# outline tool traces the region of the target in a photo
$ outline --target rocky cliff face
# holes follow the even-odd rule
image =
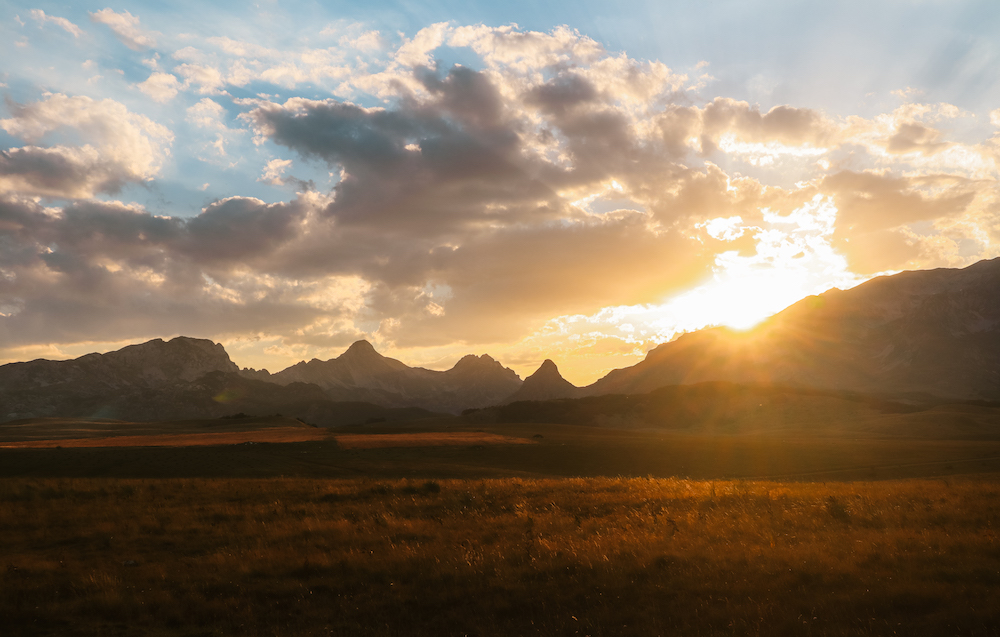
[[[568,382],[562,377],[553,361],[546,359],[536,371],[525,379],[521,387],[503,402],[510,403],[520,401],[536,401],[569,398],[574,398],[582,395],[582,390]]]
[[[616,370],[585,389],[588,395],[619,393],[644,393],[665,385],[694,383],[704,381],[771,382],[884,394],[928,394],[944,398],[1000,400],[1000,258],[965,268],[907,272],[875,279],[847,291],[834,290],[803,300],[745,333],[719,327],[688,334],[651,350],[644,361],[630,368]]]

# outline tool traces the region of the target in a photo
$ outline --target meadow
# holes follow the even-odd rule
[[[859,482],[799,482],[657,478],[332,479],[328,478],[3,478],[0,485],[0,613],[6,635],[1000,635],[1000,474],[977,476]]]

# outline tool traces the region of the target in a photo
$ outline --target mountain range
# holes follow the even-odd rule
[[[848,290],[835,289],[802,300],[745,332],[719,327],[685,334],[650,351],[644,360],[632,367],[615,370],[585,389],[586,395],[645,393],[663,386],[712,381],[775,383],[835,390],[845,390],[899,397],[1000,401],[1000,259],[979,262],[966,268],[913,271],[875,278]]]
[[[191,338],[157,339],[104,354],[94,353],[69,361],[37,360],[0,366],[0,421],[47,416],[97,417],[138,420],[215,417],[235,413],[283,413],[326,425],[413,418],[522,401],[540,401],[612,394],[644,394],[665,386],[715,381],[781,385],[867,393],[911,400],[952,399],[1000,400],[1000,258],[963,268],[914,271],[879,277],[848,290],[834,290],[806,298],[746,331],[718,327],[685,334],[650,351],[645,359],[632,367],[614,370],[590,386],[576,387],[564,379],[550,359],[525,380],[488,355],[468,355],[446,372],[413,367],[378,353],[368,341],[358,341],[334,359],[304,361],[272,375],[267,370],[239,369],[219,343]]]

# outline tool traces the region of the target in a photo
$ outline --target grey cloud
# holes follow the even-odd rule
[[[500,93],[485,74],[465,67],[453,67],[444,79],[439,79],[436,72],[423,68],[417,70],[417,76],[423,84],[436,98],[435,106],[453,115],[466,124],[485,130],[502,124],[504,105]]]
[[[230,271],[248,252],[219,253],[224,242],[212,222],[222,217],[232,225],[230,236],[256,256],[267,256],[263,235],[280,244],[282,223],[273,221],[278,212],[295,205],[252,207],[243,202],[225,202],[200,221],[163,218],[116,204],[85,202],[73,204],[52,215],[34,202],[0,199],[0,303],[9,305],[16,301],[18,311],[0,319],[0,341],[9,346],[35,342],[69,342],[92,339],[116,340],[124,337],[179,333],[213,334],[268,329],[295,329],[330,313],[301,302],[292,291],[259,284],[252,275],[247,281]],[[234,300],[212,288],[213,275],[222,280],[242,298]],[[245,204],[248,224],[240,231],[239,203]]]
[[[573,107],[591,102],[597,98],[598,94],[594,86],[587,80],[575,74],[567,73],[555,77],[543,84],[531,88],[524,98],[527,103],[538,107],[549,114],[561,115]]]
[[[39,196],[67,198],[89,197],[97,193],[117,194],[127,182],[141,181],[128,168],[112,162],[104,161],[67,148],[43,148],[30,146],[0,151],[0,192],[7,191]]]
[[[297,225],[308,212],[308,207],[299,200],[288,203],[267,204],[256,199],[233,197],[210,205],[199,215],[187,221],[185,225],[186,233],[183,250],[200,262],[246,262],[258,259],[266,259],[280,246],[296,237],[299,233]]]
[[[503,123],[494,89],[484,75],[457,68],[441,81],[429,75],[426,69],[417,70],[435,97],[430,104],[403,100],[396,110],[367,109],[336,101],[297,103],[286,108],[274,105],[258,108],[248,114],[259,132],[307,157],[315,157],[344,170],[345,176],[335,189],[335,199],[326,211],[341,223],[374,229],[392,225],[416,236],[436,236],[496,220],[499,215],[505,222],[549,217],[562,206],[550,186],[540,178],[539,168],[523,158],[520,137],[515,126]]]

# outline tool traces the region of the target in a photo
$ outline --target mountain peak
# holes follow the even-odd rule
[[[375,354],[380,356],[371,343],[364,338],[353,343],[345,352],[345,354],[360,355],[366,355]]]
[[[556,364],[550,359],[545,359],[540,366],[529,378],[557,378],[562,379],[561,375]]]
[[[506,402],[512,402],[528,400],[548,400],[562,398],[571,398],[579,395],[579,388],[573,385],[562,377],[555,363],[551,359],[546,359],[535,372],[526,378],[520,389],[508,398]]]
[[[480,356],[473,354],[469,354],[464,356],[456,363],[452,369],[473,369],[486,368],[503,367],[500,363],[487,354]]]

